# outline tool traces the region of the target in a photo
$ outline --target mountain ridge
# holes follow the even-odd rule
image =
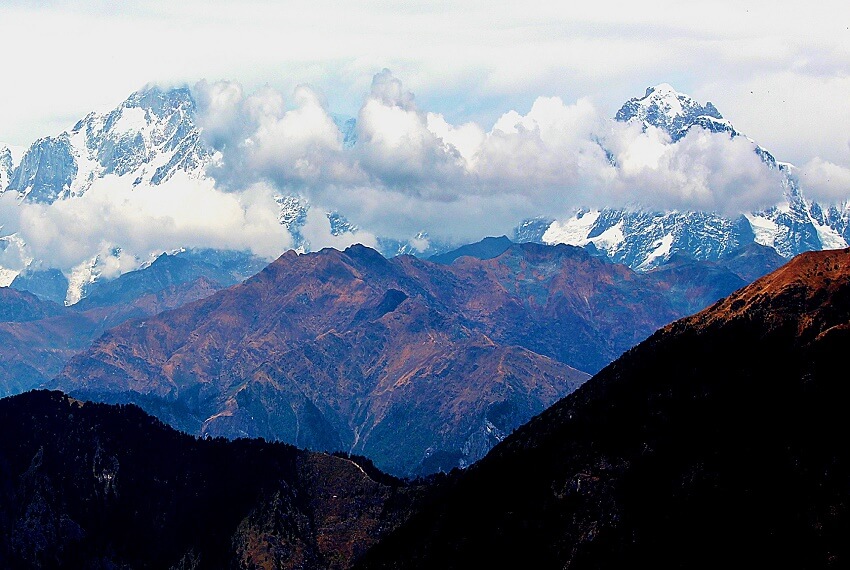
[[[804,251],[846,247],[850,241],[850,203],[820,204],[806,198],[796,168],[778,161],[766,150],[735,129],[710,102],[704,104],[664,84],[648,87],[644,96],[630,99],[618,110],[613,121],[639,123],[643,129],[658,129],[670,137],[669,148],[681,143],[688,132],[699,130],[751,141],[754,151],[765,165],[782,179],[776,186],[775,206],[735,216],[708,211],[685,211],[644,208],[578,208],[570,215],[553,219],[553,212],[539,212],[539,218],[517,222],[513,240],[595,247],[611,260],[645,272],[661,264],[678,251],[700,260],[715,261],[728,252],[753,242],[771,247],[786,259]],[[143,190],[165,182],[179,172],[190,178],[213,178],[221,156],[205,141],[191,88],[164,89],[154,85],[135,92],[110,112],[88,114],[69,130],[56,136],[38,139],[15,164],[9,152],[0,151],[0,192],[16,192],[23,202],[44,204],[77,199],[104,176],[127,177],[127,185]],[[70,282],[66,302],[76,302],[93,282],[109,280],[103,267],[129,267],[151,261],[142,255],[139,259],[122,258],[121,244],[71,268],[60,268]],[[312,204],[306,197],[291,189],[281,189],[269,205],[294,239],[292,246],[302,252],[312,248],[303,231]],[[425,227],[408,241],[376,235],[375,243],[385,255],[414,254],[425,257],[442,254],[460,245],[429,237]],[[14,266],[0,270],[0,283],[9,284],[19,272],[54,269],[27,254],[27,245],[15,234],[0,236],[0,244],[19,254],[8,256]],[[357,119],[333,115],[345,153],[357,151]],[[343,212],[325,212],[332,236],[338,236],[359,231]]]
[[[496,257],[461,256],[448,266],[405,255],[389,259],[363,245],[299,255],[291,250],[246,282],[184,307],[109,330],[86,351],[74,357],[51,385],[78,396],[110,402],[135,402],[182,429],[197,434],[278,438],[309,448],[352,452],[370,457],[378,467],[398,476],[469,465],[524,421],[576,387],[586,376],[578,370],[595,372],[663,324],[723,297],[745,283],[724,266],[684,261],[656,272],[638,273],[569,245],[512,244]],[[400,448],[394,443],[402,432],[408,445]]]
[[[806,253],[701,312],[668,325],[618,359],[574,392],[521,427],[466,472],[454,475],[433,500],[367,555],[358,568],[461,568],[470,564],[554,568],[604,568],[651,564],[662,567],[711,568],[733,559],[736,564],[825,568],[842,567],[850,555],[843,537],[850,526],[847,485],[850,480],[850,455],[842,439],[848,423],[843,409],[850,392],[843,378],[843,357],[850,335],[850,249]]]

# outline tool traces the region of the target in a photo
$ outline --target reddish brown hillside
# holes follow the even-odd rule
[[[711,327],[719,323],[731,321],[760,319],[776,326],[796,326],[795,333],[801,343],[809,343],[823,336],[850,328],[850,313],[835,312],[834,308],[846,305],[847,283],[850,279],[850,249],[803,253],[776,271],[756,281],[748,287],[734,293],[714,306],[675,326]]]
[[[197,303],[109,331],[88,350],[71,361],[54,386],[89,397],[113,402],[134,401],[176,426],[194,433],[275,438],[313,449],[349,451],[368,455],[382,468],[401,475],[469,464],[524,421],[573,390],[586,376],[575,369],[595,371],[691,306],[690,285],[670,286],[684,271],[663,281],[593,257],[579,247],[520,244],[487,261],[463,256],[448,267],[404,255],[389,260],[363,245],[302,255],[288,252],[248,281]],[[699,286],[697,297],[719,298],[719,292]]]

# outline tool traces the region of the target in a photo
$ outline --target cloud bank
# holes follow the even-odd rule
[[[445,116],[422,108],[413,93],[387,69],[375,74],[356,115],[356,144],[346,144],[343,121],[331,113],[325,95],[309,85],[299,85],[287,94],[268,86],[251,92],[234,81],[198,82],[193,88],[203,140],[217,155],[202,179],[179,175],[152,188],[134,188],[128,179],[110,176],[96,182],[82,197],[47,205],[22,203],[9,194],[0,196],[0,220],[4,235],[18,232],[27,247],[8,246],[0,255],[0,265],[19,270],[31,257],[67,271],[98,255],[107,260],[104,272],[120,274],[157,253],[184,246],[248,250],[270,259],[295,244],[293,236],[279,222],[281,197],[294,196],[309,207],[297,232],[312,248],[343,247],[358,241],[375,247],[379,237],[408,241],[424,234],[441,242],[458,243],[511,232],[520,221],[533,216],[567,217],[578,207],[614,207],[714,211],[731,216],[768,207],[782,200],[782,175],[760,160],[750,139],[693,128],[675,144],[664,131],[638,124],[614,122],[587,97],[568,103],[558,97],[537,97],[527,110],[508,110],[489,125],[471,121],[455,124]],[[850,169],[817,158],[800,169],[800,177],[815,197],[834,202],[848,199]],[[355,227],[342,231],[331,226],[328,212],[340,213]],[[426,240],[418,238],[416,247],[426,247]]]
[[[181,247],[207,247],[250,251],[270,259],[292,245],[292,236],[278,221],[277,214],[268,204],[274,202],[272,188],[259,184],[253,185],[238,193],[228,193],[217,190],[212,179],[198,180],[179,172],[161,185],[140,189],[134,188],[129,178],[110,175],[98,180],[82,197],[57,201],[50,205],[20,202],[15,192],[0,194],[0,221],[4,235],[17,234],[25,244],[22,248],[17,241],[6,246],[0,254],[0,266],[20,271],[31,258],[48,267],[55,267],[68,271],[98,255],[102,263],[98,266],[104,277],[110,278],[133,269],[154,255]]]
[[[195,88],[201,108],[201,123],[209,143],[223,154],[221,163],[210,172],[220,183],[233,188],[246,181],[265,180],[280,190],[302,194],[311,204],[342,213],[353,223],[378,235],[406,240],[421,230],[445,241],[465,241],[487,234],[508,233],[523,218],[541,215],[559,217],[580,206],[629,206],[663,209],[698,209],[733,214],[769,206],[781,199],[781,176],[758,159],[753,141],[695,128],[674,145],[662,130],[611,121],[587,98],[569,104],[557,97],[538,97],[527,112],[507,111],[488,128],[473,122],[454,125],[443,115],[420,109],[414,96],[388,69],[376,74],[356,118],[357,143],[348,149],[323,97],[309,86],[299,86],[288,102],[280,92],[266,89],[247,95],[240,85],[231,82],[199,83]]]

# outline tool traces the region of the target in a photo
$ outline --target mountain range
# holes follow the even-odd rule
[[[850,394],[843,379],[843,353],[850,339],[850,250],[807,253],[698,313],[662,328],[565,397],[515,431],[472,467],[410,484],[382,474],[361,457],[320,455],[261,440],[196,439],[176,432],[134,407],[85,403],[55,392],[35,392],[0,400],[0,564],[10,568],[93,567],[222,568],[467,568],[471,567],[612,568],[630,565],[707,568],[729,565],[811,568],[844,568],[848,557],[850,454],[843,440],[848,421],[844,408]],[[376,257],[363,249],[355,255]]]
[[[667,150],[704,134],[745,142],[747,156],[777,176],[777,205],[735,217],[700,211],[655,211],[639,208],[578,209],[566,220],[547,214],[520,222],[512,237],[491,237],[453,249],[420,233],[407,241],[376,236],[374,245],[312,251],[308,222],[317,212],[295,185],[266,198],[272,228],[287,227],[294,247],[270,263],[247,251],[174,246],[139,256],[111,243],[74,267],[53,267],[47,259],[33,259],[12,215],[0,237],[0,256],[16,265],[0,268],[0,392],[0,466],[0,567],[289,568],[620,567],[628,565],[841,567],[846,566],[850,460],[840,436],[847,427],[841,357],[850,337],[850,247],[850,237],[848,204],[827,206],[806,199],[796,170],[736,130],[716,109],[660,84],[626,103],[613,118],[625,131],[651,133]],[[4,206],[50,218],[119,181],[138,195],[175,180],[212,182],[223,156],[208,143],[192,90],[147,87],[108,113],[91,113],[62,135],[40,139],[18,159],[0,147],[0,198]],[[344,152],[358,149],[358,120],[333,116]],[[335,238],[358,231],[342,211],[320,211]],[[56,258],[71,258],[60,238]],[[44,387],[62,392],[20,393]],[[618,155],[605,151],[613,168]]]
[[[109,402],[133,402],[188,433],[277,439],[316,450],[342,450],[367,456],[389,473],[407,476],[470,465],[515,428],[576,388],[582,381],[662,325],[704,307],[747,283],[721,263],[676,259],[652,272],[638,273],[576,247],[512,243],[502,254],[484,259],[463,254],[447,266],[404,255],[388,259],[364,245],[300,255],[290,251],[246,282],[158,316],[125,322],[107,332],[70,360],[55,380],[45,384],[83,398]],[[779,265],[782,259],[771,250],[754,244],[724,259],[732,266],[748,256],[767,264],[761,274]]]
[[[850,212],[845,205],[821,205],[805,198],[794,167],[777,161],[767,150],[755,145],[754,150],[765,164],[779,174],[782,181],[776,189],[776,206],[731,218],[712,212],[686,211],[655,211],[642,208],[579,209],[568,219],[553,219],[550,212],[540,212],[539,218],[518,222],[512,241],[592,246],[610,259],[638,270],[650,270],[678,252],[698,260],[716,261],[725,254],[753,242],[770,247],[787,259],[803,251],[846,247],[850,238]],[[186,88],[165,89],[152,86],[135,93],[115,109],[106,113],[90,113],[67,132],[37,140],[16,163],[7,148],[0,148],[0,192],[12,192],[25,202],[45,204],[78,198],[105,176],[120,177],[141,191],[161,184],[179,173],[197,179],[214,176],[220,157],[205,140],[192,91]],[[680,144],[687,133],[697,129],[726,134],[731,138],[743,137],[711,103],[702,104],[664,84],[649,88],[643,97],[631,99],[616,113],[615,121],[660,129],[670,138],[669,146]],[[122,251],[102,252],[73,268],[45,267],[45,261],[28,257],[26,244],[14,233],[0,237],[4,249],[18,250],[25,268],[1,268],[2,279],[8,284],[20,273],[52,271],[51,298],[56,299],[63,280],[55,272],[60,271],[69,282],[64,301],[71,304],[84,297],[89,284],[107,279],[103,270]],[[310,251],[311,245],[302,232],[311,204],[295,190],[280,191],[273,206],[280,221],[289,230],[299,251]],[[386,256],[419,251],[410,244],[424,241],[421,233],[407,241],[377,236],[378,247]],[[358,142],[358,120],[334,115],[345,150],[355,148]],[[334,236],[357,229],[345,218],[345,212],[325,212]],[[441,254],[453,245],[432,240],[422,255]],[[184,245],[174,243],[175,252]],[[136,265],[150,260],[138,259]]]
[[[683,252],[696,259],[715,260],[726,252],[752,242],[771,247],[786,259],[805,251],[844,248],[850,243],[850,204],[822,205],[806,199],[793,166],[779,162],[766,150],[756,144],[754,151],[766,165],[782,174],[782,187],[777,189],[776,206],[732,218],[711,212],[654,211],[641,209],[580,209],[569,219],[554,220],[544,217],[528,221],[517,228],[516,240],[579,245],[593,244],[610,258],[639,270],[654,267],[676,252]],[[676,92],[668,83],[648,88],[643,97],[631,99],[616,113],[615,121],[639,123],[643,128],[654,127],[666,133],[674,145],[691,130],[700,129],[716,133],[727,133],[730,138],[743,137],[710,102],[703,105],[687,95]]]

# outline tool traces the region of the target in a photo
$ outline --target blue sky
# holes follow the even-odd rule
[[[289,94],[299,83],[309,83],[324,95],[333,111],[355,115],[368,91],[373,75],[386,66],[416,95],[420,109],[441,114],[456,125],[473,119],[486,128],[509,109],[526,113],[538,96],[558,96],[569,103],[586,96],[610,116],[627,98],[641,95],[646,87],[665,81],[701,100],[710,100],[740,129],[785,160],[802,164],[816,157],[850,167],[850,9],[845,2],[824,1],[819,3],[726,1],[685,5],[679,2],[586,3],[582,6],[551,2],[288,2],[227,2],[173,1],[123,2],[87,1],[23,2],[5,0],[0,3],[0,51],[3,55],[3,93],[0,108],[0,141],[24,147],[40,136],[64,130],[91,110],[108,110],[145,83],[192,84],[201,79],[239,81],[248,91],[267,84]]]

